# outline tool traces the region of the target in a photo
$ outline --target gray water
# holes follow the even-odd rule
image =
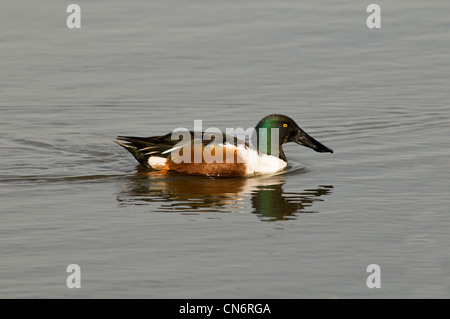
[[[133,1],[77,1],[81,8],[81,29],[66,28],[68,1],[2,2],[0,15],[0,298],[446,298],[450,297],[450,195],[450,104],[450,5],[447,0],[425,1],[380,1],[382,29],[367,29],[366,3],[359,1]],[[178,127],[193,128],[194,119],[202,119],[204,128],[253,127],[265,115],[278,112],[294,118],[304,130],[336,152],[324,155],[294,144],[283,148],[290,162],[290,173],[266,178],[214,180],[196,177],[146,175],[127,151],[112,142],[117,135],[153,136],[167,133]],[[67,265],[78,264],[81,269],[81,289],[67,289]],[[366,282],[370,263],[381,267],[381,288],[368,289]]]

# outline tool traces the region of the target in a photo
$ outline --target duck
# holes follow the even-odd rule
[[[176,133],[174,131],[165,135],[147,137],[125,136],[118,136],[114,142],[128,150],[142,166],[164,174],[171,172],[189,175],[198,175],[212,177],[236,177],[271,174],[275,174],[286,170],[288,162],[281,145],[293,142],[321,153],[333,153],[333,150],[324,145],[309,135],[290,117],[280,114],[271,114],[262,118],[254,128],[257,141],[255,148],[249,141],[228,135],[220,131],[207,130],[203,132],[189,131]]]

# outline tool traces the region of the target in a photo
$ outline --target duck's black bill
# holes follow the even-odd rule
[[[306,133],[302,131],[296,142],[298,144],[311,148],[317,152],[328,152],[333,153],[333,150],[327,147],[310,136]]]

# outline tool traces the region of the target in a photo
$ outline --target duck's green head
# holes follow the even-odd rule
[[[303,131],[294,120],[287,116],[279,114],[272,114],[261,119],[255,128],[258,139],[258,145],[260,150],[268,154],[272,154],[271,149],[273,135],[278,134],[278,144],[280,147],[279,153],[280,153],[279,157],[283,159],[284,155],[280,145],[290,142],[293,142],[311,148],[317,152],[328,152],[333,153],[333,150],[327,147],[316,140]],[[267,143],[260,143],[261,140],[267,140]],[[266,134],[266,136],[262,135]]]

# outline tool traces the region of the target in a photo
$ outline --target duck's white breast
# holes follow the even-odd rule
[[[244,146],[238,146],[238,153],[239,157],[243,158],[246,166],[247,175],[258,174],[272,174],[280,171],[286,168],[287,162],[284,161],[277,157],[265,154],[258,153],[255,149],[251,148],[247,148]]]

